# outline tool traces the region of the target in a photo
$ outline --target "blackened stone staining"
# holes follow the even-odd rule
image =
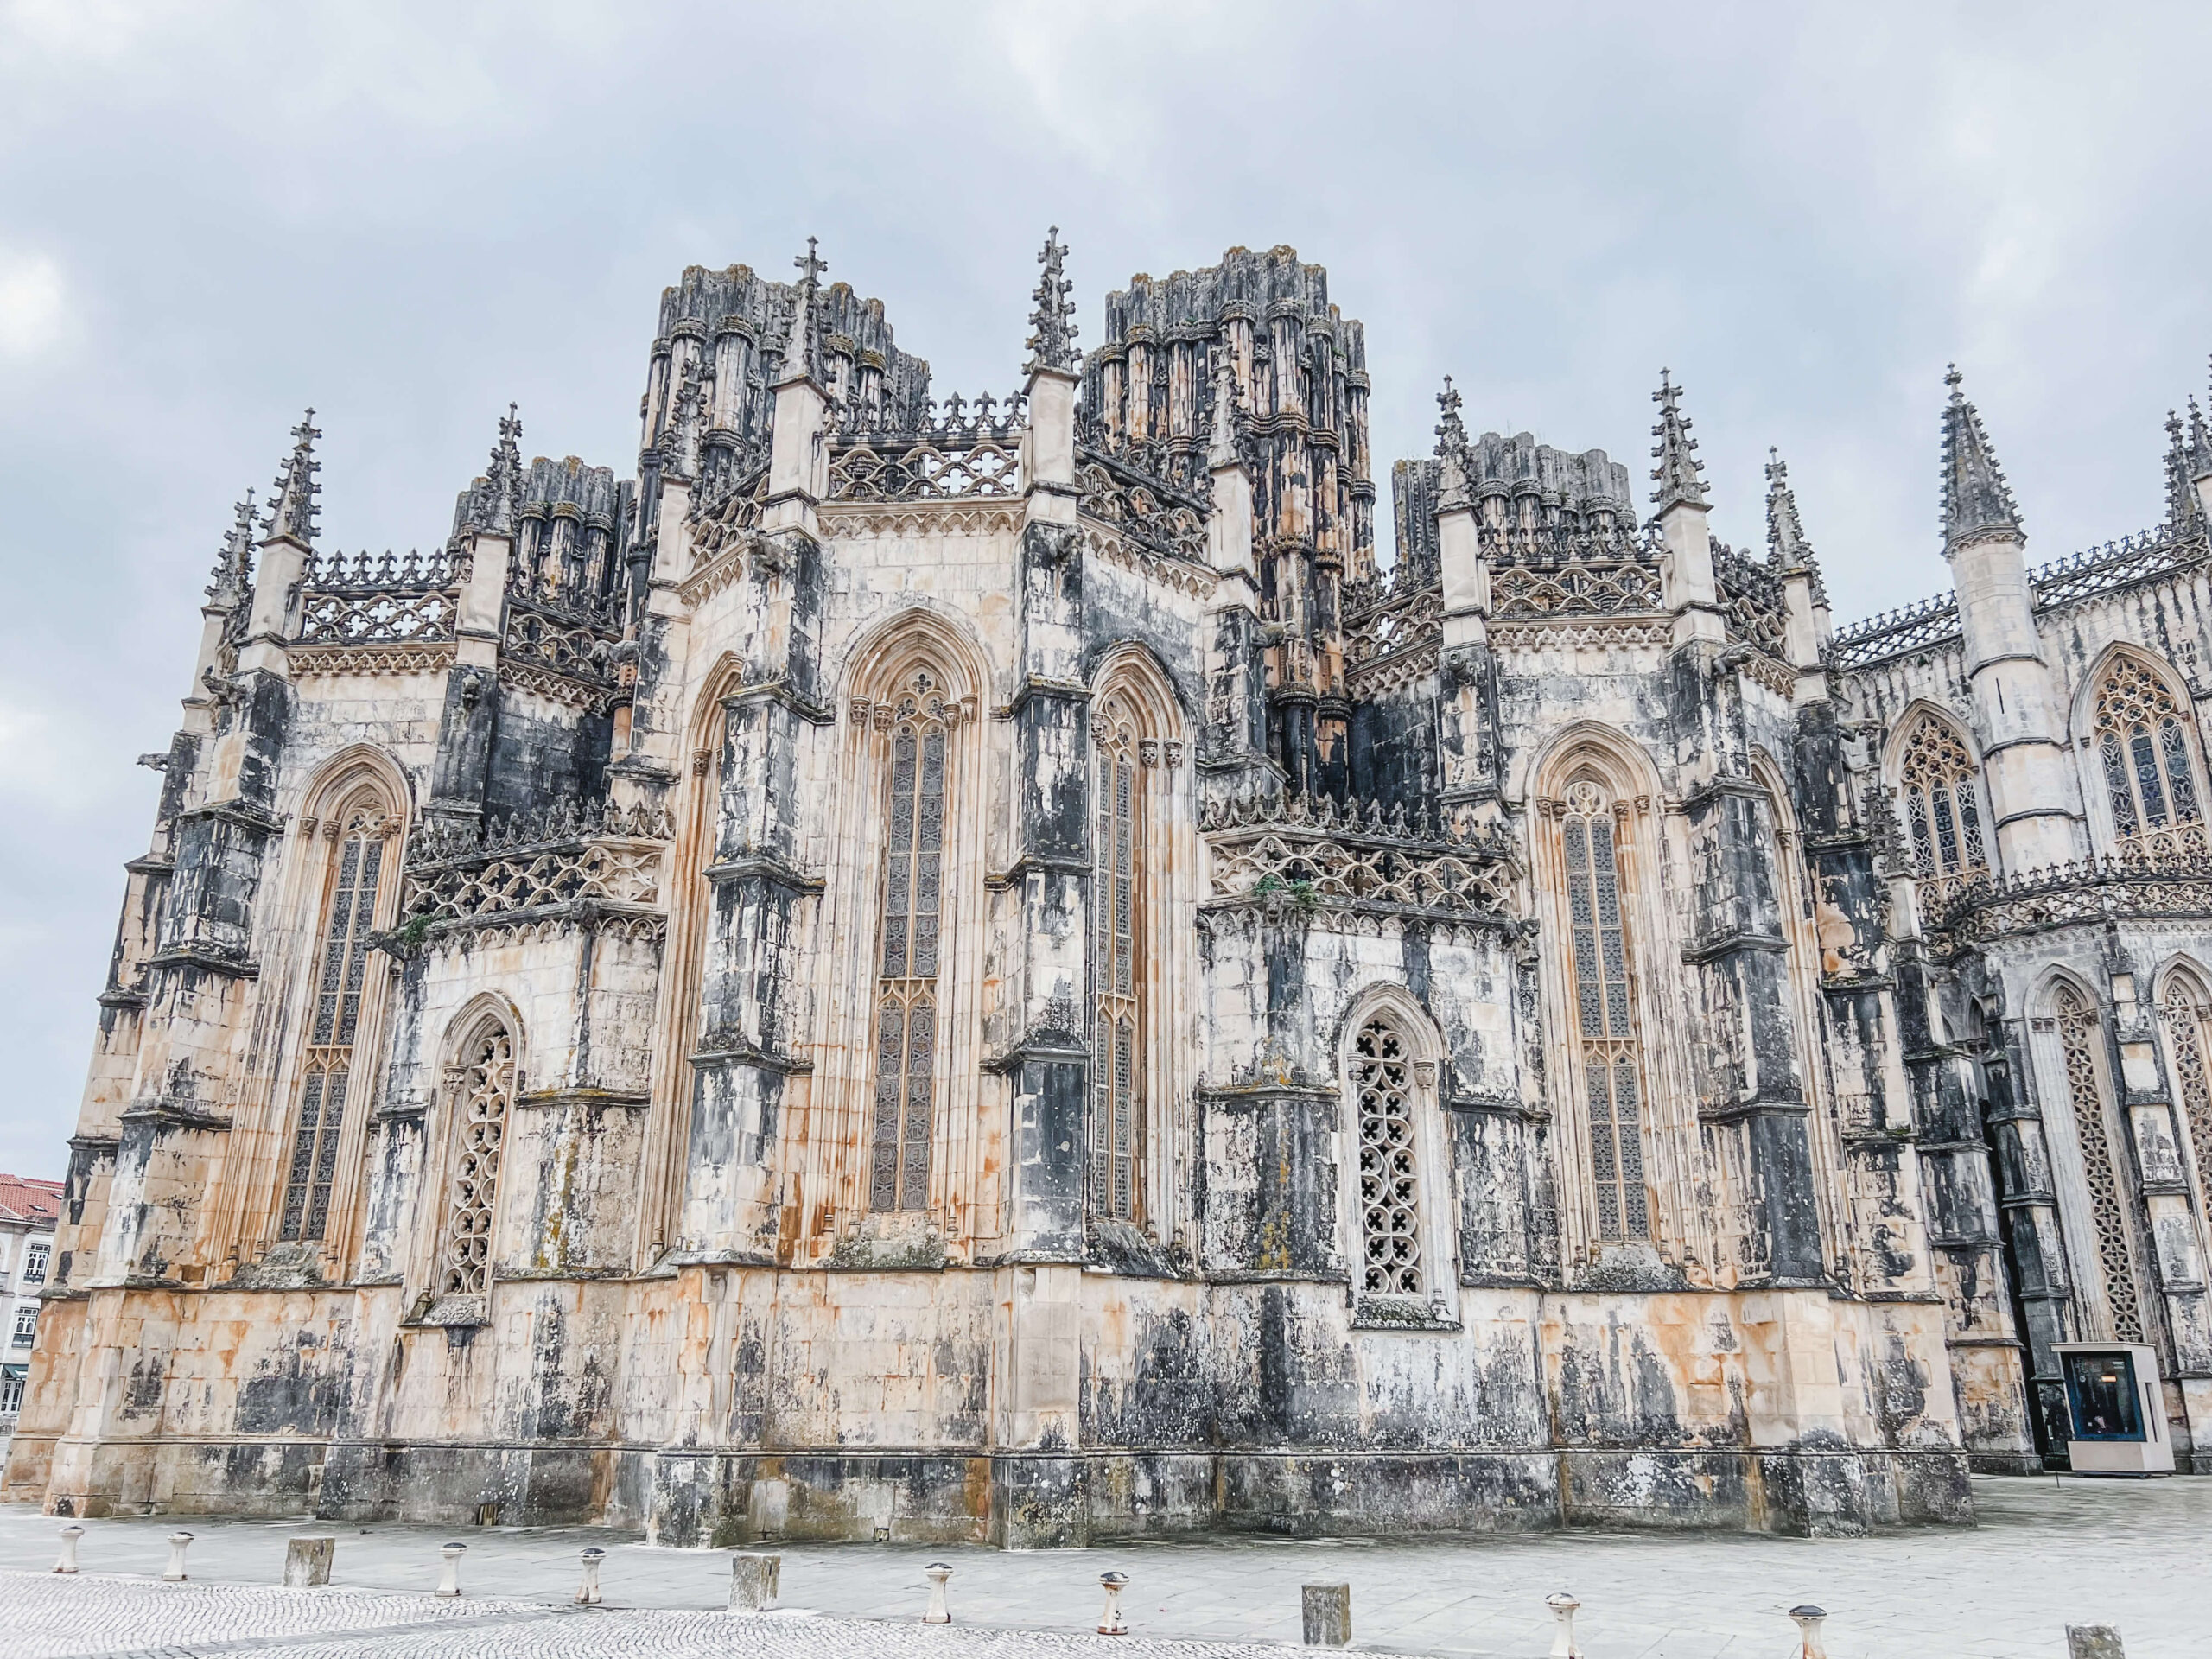
[[[790,278],[693,268],[664,295],[650,348],[636,472],[525,455],[510,409],[439,547],[401,559],[321,549],[312,420],[296,429],[271,512],[224,537],[145,856],[131,861],[8,1495],[77,1516],[142,1510],[615,1525],[680,1545],[874,1537],[1045,1546],[1215,1528],[1311,1535],[1589,1525],[1833,1533],[1972,1517],[1967,1473],[2063,1464],[2068,1433],[2056,1344],[2111,1325],[2110,1262],[2156,1362],[2183,1466],[2212,1470],[2212,1329],[2196,1249],[2212,1149],[2212,889],[2204,751],[2185,670],[2203,652],[2212,444],[2171,434],[2164,527],[2033,570],[1988,426],[1955,385],[1942,406],[1949,596],[1840,631],[1783,461],[1767,466],[1764,555],[1719,543],[1681,382],[1662,380],[1650,517],[1608,453],[1470,429],[1471,393],[1446,385],[1434,453],[1391,466],[1393,555],[1378,551],[1363,331],[1292,249],[1249,251],[1111,292],[1096,347],[1078,351],[1058,233],[1041,257],[1020,385],[949,394],[811,245]],[[1938,730],[1950,817],[1901,791],[1904,734]],[[334,927],[333,860],[368,837],[389,874]],[[1361,1032],[1392,1033],[1390,1098],[1353,1080]],[[2115,1159],[2085,1179],[2074,1124],[2093,1100]],[[318,1226],[285,1225],[285,1191],[327,1191]]]

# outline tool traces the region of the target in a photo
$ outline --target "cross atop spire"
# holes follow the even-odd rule
[[[218,605],[232,606],[244,598],[251,585],[251,550],[255,540],[254,493],[250,487],[243,499],[235,506],[233,524],[221,543],[206,594]]]
[[[1944,414],[1942,465],[1943,529],[1947,549],[1990,535],[2022,536],[2023,529],[2018,511],[1977,410],[1961,391],[1962,376],[1953,364],[1945,375],[1950,396]]]
[[[783,361],[782,378],[817,378],[819,370],[817,315],[819,278],[830,268],[819,257],[817,239],[810,235],[805,253],[794,258],[793,264],[801,275],[795,290],[792,319]]]
[[[1435,397],[1441,416],[1434,432],[1437,439],[1436,454],[1440,457],[1454,457],[1465,451],[1468,443],[1468,436],[1461,415],[1463,398],[1454,386],[1452,377],[1447,374],[1443,378],[1443,389]]]
[[[1680,410],[1681,388],[1671,381],[1669,371],[1662,367],[1661,386],[1651,397],[1660,406],[1660,420],[1652,431],[1658,442],[1650,453],[1659,464],[1650,474],[1657,486],[1652,496],[1655,505],[1661,515],[1678,505],[1707,508],[1701,465],[1696,458],[1697,442],[1688,435],[1693,423]]]
[[[1075,341],[1077,332],[1071,295],[1073,283],[1065,276],[1064,263],[1068,249],[1058,241],[1058,226],[1053,225],[1037,258],[1043,268],[1034,293],[1030,321],[1033,330],[1026,344],[1030,354],[1029,371],[1043,369],[1071,371],[1077,367]]]
[[[270,508],[262,540],[289,538],[311,548],[317,528],[320,463],[313,457],[313,444],[322,434],[312,425],[314,411],[311,406],[291,434],[295,442],[275,481]]]
[[[1789,484],[1787,463],[1780,458],[1777,450],[1770,447],[1770,460],[1764,471],[1768,483],[1767,509],[1768,537],[1770,563],[1785,569],[1814,563],[1814,551],[1804,533],[1792,486]]]

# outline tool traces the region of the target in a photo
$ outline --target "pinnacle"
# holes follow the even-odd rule
[[[1770,460],[1764,469],[1769,488],[1767,500],[1768,539],[1770,562],[1784,569],[1814,564],[1814,551],[1805,534],[1793,489],[1789,481],[1787,463],[1779,455],[1777,448],[1770,448]]]
[[[1451,456],[1464,453],[1468,444],[1468,436],[1461,414],[1463,400],[1454,385],[1451,376],[1446,375],[1443,381],[1443,390],[1435,397],[1441,417],[1435,429],[1438,456]]]
[[[1654,505],[1662,515],[1677,505],[1707,508],[1701,464],[1696,458],[1697,442],[1688,435],[1694,423],[1680,410],[1681,387],[1671,381],[1670,372],[1662,366],[1661,387],[1651,395],[1661,409],[1660,420],[1652,431],[1658,442],[1650,453],[1659,464],[1650,474],[1657,486],[1653,494]]]
[[[1977,409],[1962,393],[1962,378],[1955,365],[1950,365],[1944,379],[1950,393],[1944,412],[1942,462],[1943,529],[1947,548],[1991,533],[2018,537],[2024,533],[2019,513]]]
[[[311,547],[318,527],[320,464],[313,456],[313,443],[323,435],[313,426],[314,410],[310,407],[291,433],[295,442],[275,481],[270,510],[262,539],[289,538]]]
[[[791,326],[785,344],[781,378],[818,378],[818,337],[817,311],[820,277],[830,268],[818,254],[818,238],[809,236],[805,252],[792,260],[801,276],[795,287]]]
[[[219,604],[232,604],[242,598],[250,584],[251,556],[255,527],[254,492],[250,487],[234,509],[234,522],[219,548],[212,579],[205,593]]]
[[[1050,369],[1069,372],[1077,367],[1074,344],[1078,330],[1073,319],[1072,282],[1065,276],[1065,259],[1069,250],[1058,240],[1058,226],[1052,226],[1038,257],[1042,270],[1033,296],[1032,332],[1026,344],[1030,353],[1029,370]]]

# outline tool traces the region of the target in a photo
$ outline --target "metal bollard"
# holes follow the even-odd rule
[[[1827,1659],[1821,1639],[1821,1627],[1826,1616],[1825,1610],[1815,1605],[1804,1605],[1791,1608],[1787,1615],[1796,1623],[1800,1630],[1801,1645],[1798,1659]]]
[[[1351,1592],[1349,1585],[1307,1585],[1301,1586],[1302,1637],[1305,1646],[1346,1647],[1351,1641]]]
[[[603,1548],[590,1546],[581,1552],[582,1573],[579,1586],[575,1597],[576,1604],[585,1605],[596,1605],[601,1604],[600,1571],[606,1552]]]
[[[334,1536],[296,1538],[289,1541],[282,1583],[288,1587],[312,1587],[329,1585],[336,1541]]]
[[[1548,1659],[1582,1659],[1580,1649],[1576,1646],[1573,1632],[1573,1618],[1580,1605],[1577,1599],[1564,1591],[1546,1597],[1546,1605],[1552,1612],[1557,1623]]]
[[[460,1562],[467,1546],[458,1542],[449,1542],[441,1547],[442,1561],[440,1582],[435,1594],[443,1598],[458,1598],[462,1594],[459,1580]]]
[[[2122,1643],[2116,1627],[2103,1625],[2066,1626],[2069,1659],[2124,1659]]]
[[[929,1602],[922,1623],[948,1624],[952,1622],[948,1605],[946,1585],[953,1569],[948,1563],[931,1563],[923,1569],[930,1583]]]
[[[170,1553],[167,1566],[162,1576],[164,1582],[187,1582],[186,1552],[194,1535],[189,1532],[179,1531],[170,1535],[168,1540]]]
[[[1101,1575],[1100,1583],[1105,1592],[1104,1606],[1096,1629],[1098,1634],[1117,1636],[1128,1633],[1128,1628],[1122,1612],[1120,1599],[1122,1592],[1129,1581],[1128,1576],[1117,1571],[1110,1571]]]
[[[60,1529],[61,1548],[60,1556],[53,1572],[62,1574],[75,1574],[79,1571],[77,1557],[79,1543],[86,1530],[82,1525],[72,1523]]]
[[[780,1555],[776,1554],[743,1553],[732,1556],[732,1582],[728,1608],[733,1611],[758,1611],[771,1607],[779,1591]]]

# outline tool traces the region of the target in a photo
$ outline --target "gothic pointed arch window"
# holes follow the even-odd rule
[[[1412,1046],[1398,1022],[1385,1014],[1364,1021],[1357,1033],[1350,1070],[1357,1126],[1361,1289],[1366,1296],[1421,1300],[1430,1287],[1428,1268],[1423,1258],[1423,1170]]]
[[[940,1009],[938,985],[943,918],[947,779],[950,731],[959,718],[957,706],[946,702],[937,677],[923,669],[908,675],[893,701],[876,707],[874,717],[888,735],[885,849],[880,904],[874,1090],[870,1126],[869,1206],[877,1211],[921,1211],[928,1205],[935,1109]]]
[[[2100,1012],[2094,1001],[2072,983],[2061,982],[2051,994],[2050,1022],[2056,1029],[2081,1160],[2089,1223],[2113,1337],[2120,1341],[2141,1342],[2145,1330],[2133,1267],[2132,1240],[2107,1121],[2103,1064],[2098,1051],[2103,1039]]]
[[[2120,655],[2112,661],[2097,682],[2091,709],[2093,739],[2097,767],[2113,825],[2115,849],[2125,859],[2154,858],[2208,850],[2202,794],[2190,713],[2161,676],[2134,656]]]
[[[495,1014],[480,1019],[457,1048],[448,1074],[454,1142],[440,1255],[437,1265],[439,1291],[442,1296],[480,1296],[487,1293],[497,1220],[499,1183],[508,1121],[518,1087],[515,1035],[508,1022]]]
[[[1923,905],[1935,904],[1971,879],[1989,871],[1975,764],[1957,729],[1933,713],[1923,712],[1911,722],[1898,759],[1898,779],[1913,869]]]
[[[2176,1092],[2200,1191],[2207,1201],[2212,1201],[2212,1065],[2208,1065],[2208,1052],[2212,1051],[2212,997],[2194,973],[2178,968],[2168,973],[2159,1003]]]
[[[1588,1174],[1600,1240],[1609,1242],[1648,1239],[1652,1234],[1644,1164],[1644,1064],[1628,931],[1619,827],[1625,812],[1598,778],[1585,774],[1567,785],[1560,818],[1566,887],[1571,1029],[1580,1071],[1590,1149]]]
[[[1141,753],[1136,722],[1122,698],[1109,697],[1093,716],[1092,947],[1092,1084],[1090,1196],[1094,1215],[1132,1221],[1139,1218],[1142,1092],[1140,1077],[1146,918],[1142,893]]]
[[[296,1094],[278,1211],[277,1239],[285,1243],[321,1241],[326,1236],[340,1169],[340,1145],[349,1108],[363,1093],[362,1071],[369,1053],[373,994],[368,974],[371,937],[379,918],[379,900],[390,886],[388,844],[395,826],[381,791],[365,788],[346,797],[330,817],[303,824],[303,830],[323,836],[328,849],[305,1025],[306,1043]]]

